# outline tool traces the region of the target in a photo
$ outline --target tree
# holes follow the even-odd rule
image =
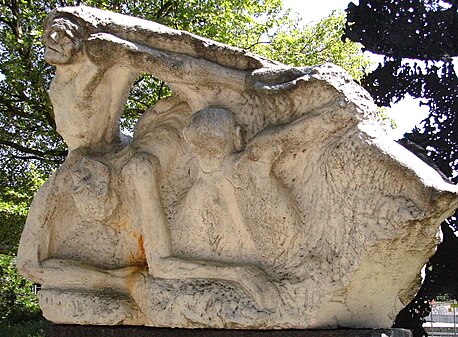
[[[277,60],[291,66],[310,66],[330,62],[338,65],[347,70],[355,79],[359,80],[364,74],[364,69],[369,66],[370,62],[369,58],[362,53],[362,44],[341,40],[341,35],[346,23],[345,13],[336,10],[332,14],[315,24],[304,25],[297,21],[292,19],[287,27],[282,27],[271,35],[267,44],[259,44],[252,49],[254,51],[269,58]]]
[[[44,181],[44,176],[32,167],[25,174],[21,184],[13,187],[6,185],[0,185],[0,254],[16,252],[23,225],[25,221],[32,198]],[[0,171],[0,177],[4,176]]]
[[[27,281],[18,274],[15,267],[15,257],[11,255],[0,255],[0,329],[4,327],[1,324],[5,321],[16,321],[28,319],[38,316],[40,312],[37,299],[33,292],[32,283]]]
[[[365,49],[385,56],[384,62],[373,72],[363,79],[363,84],[380,105],[387,106],[402,99],[406,95],[421,99],[421,104],[428,105],[430,112],[429,117],[410,133],[406,134],[400,142],[409,148],[428,156],[443,175],[453,182],[458,184],[458,121],[457,117],[458,105],[458,81],[452,57],[458,57],[458,4],[456,0],[361,0],[358,7],[352,3],[348,6],[345,36],[364,45]],[[436,253],[427,264],[425,280],[415,299],[397,317],[396,326],[412,328],[416,337],[426,334],[420,323],[430,310],[429,301],[439,295],[449,294],[457,300],[458,296],[457,280],[458,266],[455,257],[457,252],[458,212],[441,225],[443,236],[443,240]]]

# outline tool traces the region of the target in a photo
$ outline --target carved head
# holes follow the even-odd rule
[[[111,186],[111,178],[110,169],[104,164],[98,161],[90,159],[86,157],[78,164],[74,171],[71,172],[74,184],[72,195],[77,209],[84,218],[101,221],[105,220],[111,216],[118,204],[118,199]]]
[[[183,131],[183,136],[194,152],[202,159],[208,158],[221,159],[232,153],[239,148],[241,143],[240,128],[236,126],[234,115],[231,111],[220,108],[211,107],[200,110],[192,115],[190,124]]]
[[[70,19],[59,17],[61,18],[56,18],[49,22],[46,22],[45,27],[45,33],[42,40],[46,48],[44,57],[46,62],[54,65],[69,64],[75,62],[79,53],[82,49],[82,41],[85,34],[85,30],[82,26]]]

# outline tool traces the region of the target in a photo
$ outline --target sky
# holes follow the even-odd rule
[[[404,133],[409,131],[416,125],[428,116],[428,109],[425,107],[419,107],[419,101],[415,100],[410,97],[407,97],[386,111],[387,115],[393,119],[398,127],[394,130],[389,130],[389,134],[391,137],[396,139],[401,137]],[[290,8],[299,14],[305,24],[306,23],[315,22],[329,15],[334,10],[338,9],[345,10],[351,1],[357,5],[360,1],[356,0],[322,0],[317,2],[310,0],[282,0],[286,8]],[[380,60],[380,56],[375,55],[368,53],[368,54],[374,61],[374,66],[376,66]]]

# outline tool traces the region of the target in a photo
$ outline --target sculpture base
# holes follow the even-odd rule
[[[328,330],[255,330],[191,329],[138,327],[116,326],[91,326],[69,325],[52,325],[48,330],[45,336],[48,337],[129,337],[133,336],[138,337],[236,337],[412,337],[411,331],[404,329],[350,329]]]

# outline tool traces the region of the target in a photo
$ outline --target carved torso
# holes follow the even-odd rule
[[[207,173],[201,171],[197,179],[182,201],[177,215],[171,227],[171,234],[174,251],[180,256],[209,260],[245,263],[256,261],[255,248],[237,200],[234,186],[227,180],[222,171]]]

